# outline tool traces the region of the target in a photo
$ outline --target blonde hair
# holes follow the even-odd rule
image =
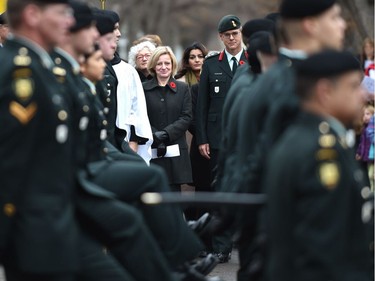
[[[155,45],[148,41],[145,41],[131,47],[128,56],[128,63],[134,67],[136,67],[136,58],[139,52],[145,48],[149,49],[149,50],[152,54],[156,48]]]
[[[155,76],[156,72],[155,73],[155,68],[160,57],[161,56],[167,54],[170,56],[172,63],[172,71],[171,76],[174,77],[177,71],[177,60],[172,50],[169,46],[161,46],[156,48],[154,52],[152,54],[148,62],[147,68],[149,72],[152,76]]]

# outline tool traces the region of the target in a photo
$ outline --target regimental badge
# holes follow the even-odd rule
[[[328,190],[332,190],[336,188],[339,180],[340,178],[340,172],[338,167],[336,163],[332,162],[333,163],[324,163],[320,165],[319,170],[319,174],[320,180],[323,186],[325,186]]]
[[[219,86],[215,86],[214,89],[214,91],[216,94],[219,93],[220,89]]]
[[[30,99],[30,98],[33,94],[33,89],[34,87],[33,82],[31,79],[27,78],[19,78],[14,81],[14,88],[15,94],[19,100],[23,101],[24,102]]]
[[[29,105],[25,107],[17,102],[13,101],[12,101],[9,106],[9,110],[10,114],[16,118],[20,123],[24,125],[28,123],[34,116],[37,110],[37,106],[34,102]]]
[[[319,143],[321,147],[325,148],[329,148],[333,147],[336,143],[336,137],[334,135],[330,134],[325,134],[327,135],[322,135],[319,139]]]
[[[235,27],[237,26],[235,22],[235,21],[232,20],[232,24],[234,28]]]

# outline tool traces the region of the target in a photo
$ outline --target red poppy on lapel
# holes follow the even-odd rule
[[[239,62],[240,65],[244,65],[245,63],[245,61],[241,60]]]
[[[176,84],[174,82],[170,82],[169,84],[172,89],[175,89],[176,88]]]

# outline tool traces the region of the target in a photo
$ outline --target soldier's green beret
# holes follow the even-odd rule
[[[291,19],[298,19],[310,16],[318,15],[325,11],[334,5],[337,2],[334,0],[282,0],[280,8],[280,14],[282,18]]]
[[[75,24],[70,28],[71,32],[75,32],[83,28],[87,27],[91,25],[95,19],[92,11],[90,7],[86,4],[82,2],[74,1],[70,1],[70,3],[74,13]]]
[[[308,77],[315,78],[327,78],[337,76],[348,72],[355,71],[361,71],[361,66],[359,61],[352,53],[345,51],[341,51],[327,50],[313,55],[297,64],[296,65],[296,72],[298,76]]]
[[[221,33],[231,30],[238,29],[241,27],[241,23],[238,17],[234,15],[226,15],[219,21],[218,28],[218,32]]]

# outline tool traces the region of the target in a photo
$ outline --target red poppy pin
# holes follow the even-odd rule
[[[176,88],[176,84],[174,82],[170,82],[169,84],[172,89],[175,89]]]
[[[240,60],[239,63],[241,65],[245,64],[246,63],[242,60]]]

